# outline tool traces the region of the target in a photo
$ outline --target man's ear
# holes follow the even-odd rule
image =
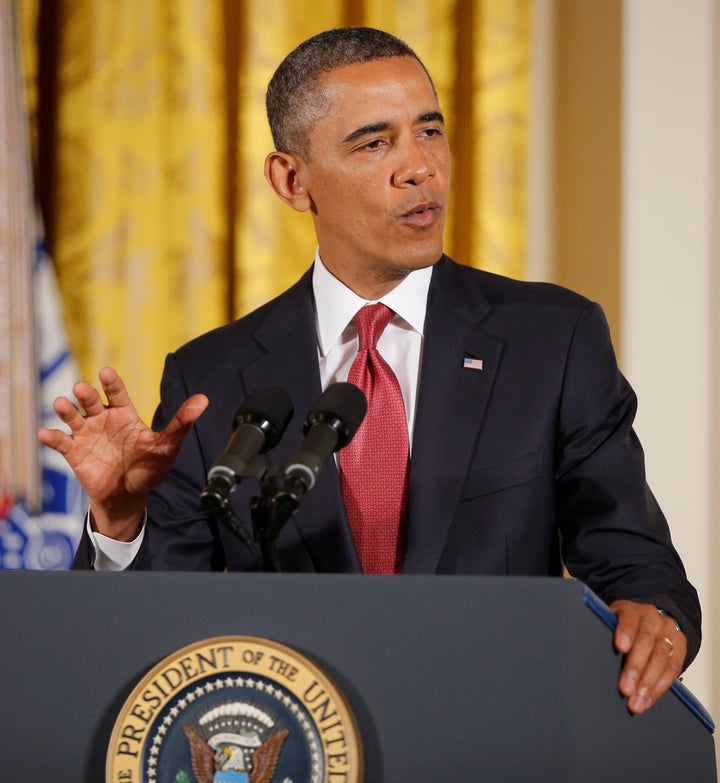
[[[293,154],[274,151],[266,156],[264,169],[265,177],[278,196],[287,204],[299,212],[307,211],[311,205],[311,200],[302,183],[298,170],[299,158]]]

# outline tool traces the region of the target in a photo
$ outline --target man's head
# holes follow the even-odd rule
[[[434,87],[424,66],[405,44],[380,31],[351,29],[323,33],[297,48],[280,67],[269,92],[270,120],[284,127],[283,104],[278,95],[293,95],[293,106],[287,110],[287,138],[276,128],[278,148],[266,157],[265,176],[279,197],[294,210],[311,213],[323,263],[331,273],[354,291],[368,299],[378,298],[401,282],[409,272],[432,265],[440,258],[450,176],[450,157],[444,122]],[[293,82],[303,86],[281,90],[279,84]],[[311,57],[305,50],[319,50]]]
[[[366,27],[347,27],[324,31],[303,42],[286,57],[277,69],[268,86],[266,97],[267,115],[276,150],[306,157],[308,150],[308,134],[314,123],[326,110],[327,102],[319,81],[322,74],[346,65],[359,64],[379,59],[397,57],[413,57],[422,65],[416,54],[405,42],[386,32]]]

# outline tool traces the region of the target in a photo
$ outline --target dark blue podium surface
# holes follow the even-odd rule
[[[371,577],[348,575],[0,572],[0,665],[4,677],[0,705],[0,769],[5,780],[99,783],[105,779],[105,758],[112,727],[129,693],[153,665],[182,647],[214,636],[243,635],[267,638],[292,647],[322,668],[342,691],[356,717],[364,750],[364,780],[368,783],[409,783],[417,781],[517,783],[635,783],[639,781],[716,783],[715,751],[709,726],[671,692],[645,715],[632,717],[616,690],[621,659],[613,650],[611,632],[586,605],[583,585],[562,579],[429,576]]]

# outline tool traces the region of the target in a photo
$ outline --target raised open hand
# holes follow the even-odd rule
[[[149,493],[163,478],[172,464],[188,431],[207,406],[209,400],[203,395],[193,395],[184,402],[166,428],[160,432],[154,432],[140,418],[121,378],[113,368],[105,367],[98,375],[107,401],[106,405],[99,391],[86,382],[77,382],[72,391],[84,411],[84,415],[68,398],[55,399],[54,410],[70,430],[70,434],[56,429],[41,429],[38,434],[40,442],[56,450],[64,456],[89,498],[95,527],[99,532],[119,540],[132,540],[139,531],[142,515]]]

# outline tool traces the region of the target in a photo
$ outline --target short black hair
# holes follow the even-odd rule
[[[423,63],[409,45],[395,36],[383,31],[368,27],[344,27],[324,31],[306,40],[287,55],[275,72],[269,83],[266,95],[266,109],[272,135],[276,150],[306,156],[309,132],[314,122],[324,112],[324,100],[318,78],[324,73],[339,67],[392,57],[411,57],[417,60],[431,79]]]

